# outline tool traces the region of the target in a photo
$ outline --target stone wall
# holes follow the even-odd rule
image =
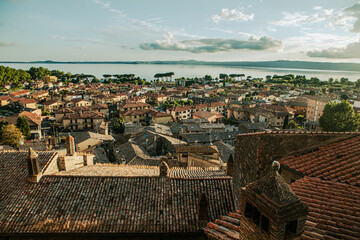
[[[234,168],[233,179],[233,183],[235,198],[239,199],[241,186],[242,187],[257,180],[271,171],[271,165],[274,160],[278,160],[286,156],[309,149],[313,149],[327,144],[345,139],[353,136],[357,133],[326,133],[322,132],[316,133],[275,132],[270,132],[268,133],[259,133],[241,134],[237,136],[235,150]]]

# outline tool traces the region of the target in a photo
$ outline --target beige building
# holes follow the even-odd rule
[[[64,107],[65,107],[65,103],[63,101],[55,100],[49,100],[43,103],[44,110],[50,112],[55,111]]]
[[[88,112],[86,113],[77,113],[66,115],[61,119],[62,127],[67,130],[86,130],[95,129],[95,127],[105,121],[105,117],[103,114],[95,112]]]
[[[149,109],[153,107],[149,104],[141,102],[126,102],[119,105],[118,106],[118,110],[121,112],[123,112],[131,110],[134,110]]]
[[[177,147],[175,151],[176,151],[176,157],[178,161],[179,162],[184,163],[189,167],[214,167],[219,169],[221,168],[223,164],[219,159],[219,152],[216,146],[192,145],[194,146],[185,146]]]
[[[106,135],[87,131],[85,132],[74,132],[70,134],[75,138],[76,150],[78,152],[91,152],[92,148],[105,141],[115,141],[115,139],[110,135]]]
[[[178,107],[174,107],[167,109],[167,113],[171,115],[173,119],[178,121],[184,119],[191,119],[192,115],[192,106],[176,106]]]
[[[326,96],[310,96],[308,97],[306,115],[306,119],[311,122],[318,122],[320,117],[321,117],[326,104],[336,99]]]
[[[48,82],[57,82],[58,80],[59,79],[55,76],[50,76],[48,75],[43,77],[43,81]]]

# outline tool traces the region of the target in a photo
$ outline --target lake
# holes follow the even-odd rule
[[[360,72],[346,71],[315,70],[299,69],[289,69],[250,67],[233,67],[217,66],[195,65],[172,65],[168,64],[164,65],[158,64],[65,64],[21,63],[2,63],[1,65],[12,67],[18,69],[28,70],[31,66],[38,67],[42,66],[51,70],[60,70],[65,72],[91,74],[99,78],[101,78],[103,74],[125,74],[132,73],[147,80],[153,80],[156,73],[171,72],[175,73],[173,79],[183,77],[202,77],[208,74],[214,78],[219,76],[220,73],[231,74],[244,74],[247,76],[251,76],[254,78],[265,78],[266,75],[283,75],[287,74],[302,75],[306,75],[307,78],[313,77],[317,77],[321,80],[327,80],[331,77],[335,79],[337,78],[346,77],[351,81],[355,81],[360,78]]]

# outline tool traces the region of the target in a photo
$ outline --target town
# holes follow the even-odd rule
[[[1,131],[0,174],[2,185],[0,193],[0,239],[10,237],[59,236],[104,237],[114,235],[118,238],[179,239],[299,239],[356,239],[360,237],[358,208],[360,204],[359,146],[360,79],[353,83],[345,78],[322,81],[314,77],[288,75],[253,78],[242,73],[224,73],[217,76],[206,75],[199,78],[173,78],[174,72],[156,73],[153,80],[145,80],[132,74],[106,74],[100,79],[92,75],[66,73],[35,66],[26,71],[0,66],[1,95],[0,100],[0,127]]]

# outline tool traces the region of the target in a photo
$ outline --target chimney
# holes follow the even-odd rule
[[[40,170],[39,164],[38,155],[32,148],[29,148],[29,150],[28,154],[26,158],[28,170],[29,175],[28,176],[28,180],[31,182],[35,183],[39,182],[40,178],[41,178],[42,174]]]
[[[205,193],[201,193],[198,200],[197,207],[198,220],[201,222],[207,223],[208,219],[208,206],[209,204]]]
[[[167,175],[169,168],[168,164],[164,161],[162,161],[160,165],[160,172],[159,177],[167,177]]]
[[[66,138],[66,151],[68,156],[73,156],[75,153],[75,143],[74,139],[70,134],[69,132],[69,134]]]
[[[299,239],[304,230],[306,220],[308,212],[308,208],[292,190],[278,172],[280,168],[280,164],[276,161],[274,161],[270,166],[271,172],[256,181],[249,184],[241,189],[241,193],[239,201],[238,208],[241,214],[246,217],[248,221],[254,223],[254,232],[255,232],[261,229],[269,234],[269,240],[281,240],[285,239],[292,240]],[[241,239],[250,239],[243,235]]]
[[[233,168],[234,164],[233,159],[233,154],[230,154],[230,155],[227,162],[226,171],[226,175],[228,176],[232,176],[233,174]]]

